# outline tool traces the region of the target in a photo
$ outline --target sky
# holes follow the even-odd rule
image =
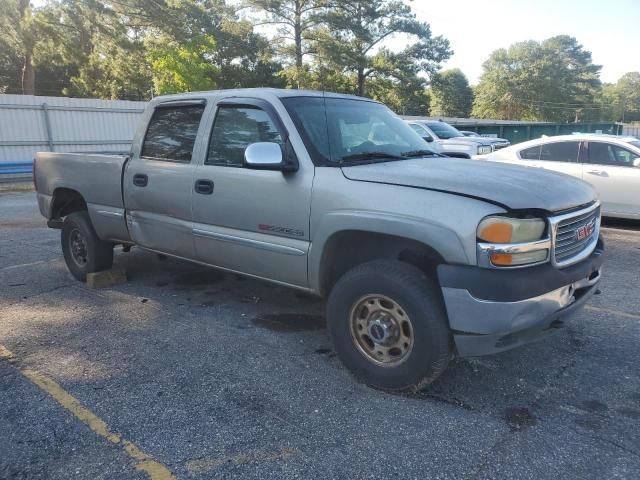
[[[443,36],[449,40],[454,53],[443,68],[460,68],[467,76],[471,84],[476,84],[482,72],[482,64],[495,49],[508,47],[512,43],[528,40],[541,40],[560,34],[567,34],[576,38],[586,50],[591,51],[594,64],[602,65],[601,78],[602,82],[615,83],[625,72],[640,71],[640,0],[425,0],[406,1],[420,20],[430,23],[433,34]],[[398,39],[391,44],[402,40]]]

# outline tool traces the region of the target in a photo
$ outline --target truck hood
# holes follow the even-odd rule
[[[561,211],[593,202],[597,197],[594,189],[587,183],[564,174],[536,168],[486,161],[444,157],[402,160],[390,162],[342,167],[343,174],[350,180],[396,185],[440,191],[479,199],[511,209],[541,209],[551,212]]]

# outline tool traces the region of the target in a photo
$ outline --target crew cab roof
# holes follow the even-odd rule
[[[183,100],[202,99],[216,96],[222,94],[229,96],[260,98],[268,99],[275,97],[279,98],[296,97],[311,97],[340,98],[353,100],[368,101],[378,103],[374,100],[353,95],[335,93],[331,92],[308,90],[285,89],[269,88],[246,88],[242,89],[225,89],[184,93],[167,95],[156,97],[151,101],[154,103],[163,103]]]

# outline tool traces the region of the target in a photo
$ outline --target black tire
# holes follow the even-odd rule
[[[87,211],[81,211],[72,213],[65,217],[61,234],[61,241],[63,253],[67,267],[71,273],[76,279],[84,282],[88,273],[96,272],[111,269],[113,261],[113,244],[100,240],[97,235],[92,225]],[[74,255],[72,243],[74,239],[82,243],[83,242],[84,255],[76,250]],[[75,246],[79,245],[76,241]],[[84,262],[80,259],[84,258]]]
[[[336,350],[340,359],[357,379],[377,389],[398,392],[415,392],[424,388],[432,382],[446,369],[452,353],[452,341],[444,306],[437,285],[420,270],[409,264],[392,260],[378,260],[359,265],[342,276],[332,290],[327,303],[327,323]],[[352,311],[360,300],[370,295],[381,295],[394,301],[398,307],[399,315],[409,315],[413,346],[405,355],[401,363],[381,366],[368,357],[352,334]]]

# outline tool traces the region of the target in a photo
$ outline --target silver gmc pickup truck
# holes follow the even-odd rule
[[[338,355],[358,379],[372,386],[390,391],[416,391],[439,377],[453,356],[474,356],[503,351],[540,338],[561,326],[565,317],[581,308],[598,286],[603,255],[599,202],[591,186],[566,175],[512,165],[444,157],[429,150],[429,144],[383,104],[352,96],[292,90],[250,89],[185,94],[155,98],[147,107],[129,152],[123,155],[39,153],[33,168],[40,210],[52,228],[60,228],[63,254],[70,272],[80,281],[89,273],[111,268],[114,245],[133,246],[300,289],[326,298],[326,321]]]

